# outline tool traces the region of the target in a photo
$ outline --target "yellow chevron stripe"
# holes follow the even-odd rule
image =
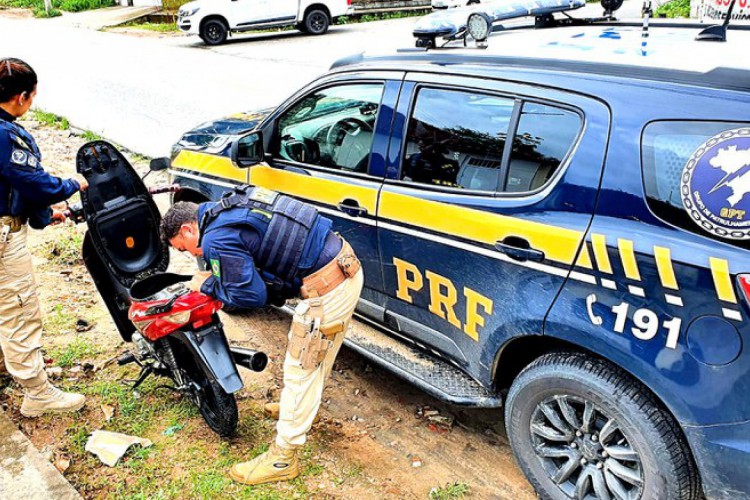
[[[679,290],[671,259],[671,252],[669,248],[654,246],[654,252],[658,273],[663,287],[675,290]]]
[[[180,151],[171,164],[172,168],[192,171],[207,174],[213,176],[236,181],[243,184],[247,182],[248,176],[248,169],[241,169],[233,165],[231,158],[186,150]]]
[[[296,173],[281,169],[273,168],[263,165],[259,165],[250,168],[250,184],[263,187],[293,196],[334,206],[347,198],[355,200],[363,207],[367,209],[369,215],[374,216],[377,208],[377,188],[360,186],[344,182]]]
[[[622,239],[618,239],[618,246],[620,253],[622,263],[625,271],[626,277],[633,280],[640,281],[641,278],[634,251],[634,243],[630,240]]]
[[[613,272],[607,249],[606,238],[604,235],[594,233],[591,237],[597,266],[600,271],[611,275]]]
[[[573,264],[583,233],[578,231],[464,207],[419,198],[391,192],[383,191],[381,197],[379,216],[388,219],[490,245],[509,236],[517,236],[527,239],[532,247],[543,251],[547,259],[569,265]],[[583,258],[581,262],[591,268],[590,260]]]
[[[716,289],[717,295],[720,300],[732,303],[737,303],[737,299],[732,284],[728,261],[723,259],[710,257],[709,260],[714,283]]]
[[[584,241],[577,259],[575,265],[579,267],[583,267],[589,269],[593,269],[592,262],[588,247],[588,244]]]

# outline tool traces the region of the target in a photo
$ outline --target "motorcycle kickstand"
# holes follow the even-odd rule
[[[147,377],[153,373],[153,368],[149,365],[147,365],[142,367],[141,371],[138,378],[134,383],[131,388],[131,390],[135,390],[144,382]]]

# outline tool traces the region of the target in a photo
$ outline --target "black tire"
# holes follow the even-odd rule
[[[303,21],[306,32],[312,35],[321,35],[326,33],[330,25],[330,19],[328,14],[323,9],[312,9],[307,12]]]
[[[468,0],[467,2],[467,6],[469,6],[475,4],[479,4],[480,2],[480,0]]]
[[[230,437],[235,434],[238,422],[238,410],[235,396],[226,392],[220,387],[218,383],[206,381],[202,388],[202,393],[199,400],[199,410],[207,424],[213,431],[223,437]]]
[[[206,45],[213,46],[223,44],[226,40],[228,36],[228,28],[224,22],[218,19],[211,19],[202,24],[200,31],[200,37]]]
[[[505,419],[508,436],[517,461],[541,498],[553,500],[568,500],[572,498],[618,498],[613,492],[628,491],[628,498],[648,500],[688,500],[701,498],[699,477],[689,449],[674,418],[665,410],[647,388],[620,369],[605,361],[577,353],[552,353],[540,357],[521,372],[512,385],[506,401]],[[578,496],[577,487],[582,488],[584,495]]]

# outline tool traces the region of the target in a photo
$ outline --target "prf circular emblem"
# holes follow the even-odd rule
[[[684,167],[681,178],[681,194],[683,205],[693,221],[711,234],[724,238],[740,240],[750,239],[750,128],[739,128],[722,132],[714,136],[701,145],[692,155]]]

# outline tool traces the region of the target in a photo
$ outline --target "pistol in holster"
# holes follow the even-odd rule
[[[296,315],[291,328],[292,333],[289,345],[289,352],[292,357],[298,359],[303,369],[308,370],[314,370],[323,362],[329,350],[333,347],[336,336],[345,330],[346,326],[345,321],[339,321],[323,323],[323,311],[322,302],[318,297],[307,301],[308,309],[304,312],[297,310],[303,313]]]

